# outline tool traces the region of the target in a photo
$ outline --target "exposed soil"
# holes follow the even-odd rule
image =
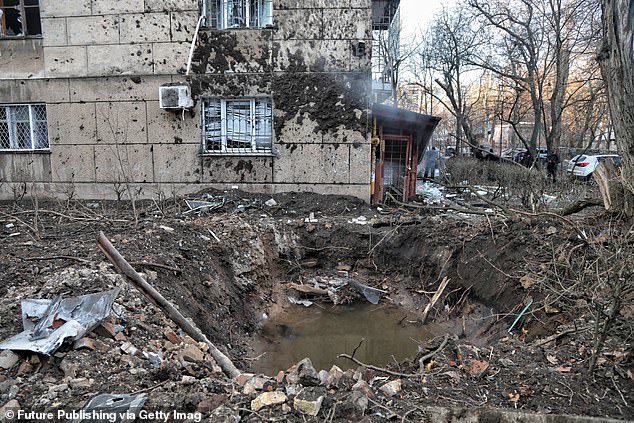
[[[558,253],[584,247],[574,231],[561,220],[548,218],[490,218],[427,210],[413,211],[373,207],[353,198],[292,193],[269,196],[232,191],[200,193],[197,198],[225,201],[221,208],[199,215],[189,212],[183,201],[144,204],[136,226],[126,205],[98,202],[41,205],[36,215],[31,203],[2,205],[0,209],[1,340],[21,331],[20,299],[74,296],[122,287],[114,308],[115,323],[124,327],[117,340],[98,332],[90,334],[95,350],[64,345],[51,358],[18,351],[19,361],[0,373],[0,404],[16,399],[22,409],[37,411],[76,410],[97,393],[147,393],[146,409],[198,411],[209,421],[223,421],[220,416],[233,415],[248,421],[321,421],[327,418],[338,421],[426,420],[426,406],[501,408],[534,412],[634,419],[634,362],[632,356],[632,316],[626,312],[608,337],[596,371],[591,375],[586,372],[592,344],[591,316],[584,307],[564,307],[539,282]],[[187,348],[206,349],[186,337],[161,311],[116,273],[94,242],[102,230],[126,259],[187,316],[243,371],[248,372],[256,356],[248,344],[271,314],[297,306],[287,304],[288,284],[344,275],[387,292],[381,301],[400,305],[416,320],[444,277],[450,278],[448,287],[427,320],[482,319],[478,329],[449,337],[443,348],[424,363],[425,370],[414,377],[396,376],[362,368],[349,373],[351,385],[329,386],[318,417],[307,417],[294,410],[288,381],[265,377],[269,387],[290,393],[288,403],[252,411],[250,402],[266,387],[257,386],[253,392],[224,376],[211,358],[195,359],[187,356]],[[440,346],[443,336],[422,342],[419,355],[389,368],[396,373],[413,374],[419,372],[419,358]],[[367,382],[369,402],[364,409],[348,407],[353,386],[360,378]],[[162,357],[160,366],[120,349],[125,342]],[[400,377],[403,390],[389,398],[378,387]],[[509,327],[530,300],[532,305],[509,334]],[[540,345],[539,340],[568,329],[571,333]],[[347,301],[365,301],[350,290]],[[600,228],[601,220],[587,220]],[[274,197],[274,207],[263,204]]]

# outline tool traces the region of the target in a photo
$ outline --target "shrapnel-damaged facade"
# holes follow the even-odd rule
[[[378,158],[372,144],[372,92],[371,51],[374,20],[393,17],[397,0],[115,0],[0,0],[0,198],[11,198],[24,191],[59,197],[70,195],[81,198],[116,198],[127,188],[142,198],[162,193],[186,194],[207,187],[265,192],[300,191],[351,195],[370,200],[373,162]]]

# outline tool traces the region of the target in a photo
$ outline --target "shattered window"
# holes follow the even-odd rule
[[[206,25],[211,28],[221,29],[234,28],[260,28],[272,25],[272,0],[206,0],[204,3],[204,13],[206,17]]]
[[[251,99],[211,99],[203,101],[203,151],[213,153],[267,153],[271,151],[272,141],[272,99],[253,98]]]
[[[40,36],[42,32],[41,29],[39,0],[0,0],[0,37],[13,37],[36,36]]]
[[[0,150],[8,151],[19,150],[41,150],[49,148],[46,113],[46,106],[42,104],[37,104],[33,105],[0,105]]]

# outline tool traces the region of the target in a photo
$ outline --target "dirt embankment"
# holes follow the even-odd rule
[[[303,281],[306,275],[330,275],[344,271],[371,286],[388,291],[387,300],[419,313],[445,276],[451,281],[429,319],[468,319],[475,307],[484,306],[489,310],[476,337],[450,337],[439,352],[440,338],[421,346],[420,356],[391,368],[401,376],[365,369],[348,374],[351,383],[303,379],[304,388],[323,390],[319,419],[356,421],[371,415],[417,421],[425,419],[425,406],[470,407],[478,406],[537,412],[634,419],[629,398],[634,394],[631,335],[617,331],[610,332],[595,375],[585,374],[592,341],[592,330],[574,331],[588,325],[591,316],[558,309],[539,281],[555,251],[576,246],[575,233],[556,220],[490,219],[460,215],[407,213],[401,210],[380,210],[348,198],[298,194],[275,195],[276,206],[263,204],[271,197],[233,193],[211,193],[213,197],[226,199],[223,208],[198,216],[179,203],[158,209],[147,204],[136,227],[126,210],[102,204],[38,211],[36,224],[34,212],[7,203],[0,214],[3,247],[0,253],[2,327],[1,340],[21,331],[20,299],[83,295],[116,287],[123,289],[113,308],[115,333],[88,334],[92,347],[64,345],[51,357],[17,351],[17,360],[0,374],[0,402],[18,401],[20,408],[37,411],[77,409],[97,393],[142,393],[147,395],[146,407],[197,412],[215,422],[223,413],[251,421],[270,419],[301,421],[307,416],[295,408],[297,368],[275,381],[272,375],[241,385],[224,377],[202,346],[189,339],[151,303],[121,278],[96,247],[95,237],[102,229],[121,253],[168,299],[177,305],[239,368],[248,369],[252,358],[248,342],[277,303],[285,300],[285,284]],[[288,396],[282,403],[254,411],[250,403],[268,389]],[[549,343],[538,344],[536,340],[568,329],[570,333]],[[414,377],[405,377],[419,371],[418,357],[433,351],[434,355],[423,363],[426,370]],[[529,301],[532,305],[510,334],[506,331]],[[394,380],[402,381],[394,395],[380,388]],[[126,342],[142,352],[134,354]]]

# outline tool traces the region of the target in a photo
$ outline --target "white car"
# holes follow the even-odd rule
[[[601,155],[577,155],[568,161],[566,169],[567,173],[576,177],[585,179],[586,180],[590,179],[597,166],[602,162],[606,160],[611,160],[618,168],[621,164],[621,160],[619,156],[615,154],[605,154]]]

